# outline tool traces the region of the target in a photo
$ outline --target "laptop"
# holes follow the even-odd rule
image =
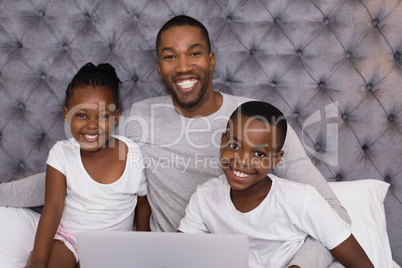
[[[77,244],[79,255],[81,268],[112,268],[116,267],[123,268],[128,267],[151,268],[248,268],[249,240],[245,235],[225,234],[194,234],[150,232],[85,231],[77,233]]]

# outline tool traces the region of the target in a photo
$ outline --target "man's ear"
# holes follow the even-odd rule
[[[273,169],[278,165],[284,154],[284,151],[282,150],[274,154],[273,160],[271,165],[271,169]]]
[[[63,116],[65,123],[68,123],[69,122],[68,117],[68,112],[69,112],[67,107],[65,106],[62,107],[63,115]]]
[[[210,63],[210,71],[213,71],[215,68],[215,56],[213,52],[211,52],[209,53]]]

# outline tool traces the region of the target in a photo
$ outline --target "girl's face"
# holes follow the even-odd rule
[[[82,150],[93,152],[100,150],[103,146],[108,146],[108,142],[118,121],[120,110],[116,108],[116,102],[112,91],[106,87],[102,86],[96,86],[88,85],[74,88],[67,105],[63,107],[63,113],[65,122],[70,124],[71,133],[75,140],[79,143]]]

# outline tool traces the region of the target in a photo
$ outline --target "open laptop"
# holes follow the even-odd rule
[[[151,268],[248,268],[249,241],[245,235],[218,234],[195,234],[173,233],[149,232],[94,232],[77,232],[77,243],[81,268],[123,268],[128,267]]]

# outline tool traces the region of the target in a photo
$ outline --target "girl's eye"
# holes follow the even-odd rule
[[[262,152],[258,151],[254,153],[256,154],[255,155],[258,157],[262,157],[266,156],[266,154]]]
[[[237,144],[235,143],[230,143],[228,144],[230,148],[234,149],[238,149],[239,148]]]
[[[101,115],[100,118],[103,119],[108,119],[109,117],[109,115]]]
[[[87,116],[84,114],[80,113],[75,115],[77,116],[75,117],[84,118]]]

